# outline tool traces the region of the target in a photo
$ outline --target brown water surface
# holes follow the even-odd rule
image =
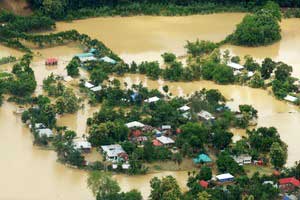
[[[144,16],[123,18],[119,17],[89,19],[76,21],[72,23],[57,23],[58,30],[76,29],[83,33],[88,34],[103,41],[117,53],[121,55],[126,61],[156,60],[160,58],[160,54],[166,51],[172,51],[179,55],[185,53],[183,46],[186,40],[193,40],[197,38],[218,41],[222,39],[234,29],[236,23],[240,21],[244,14],[223,14],[181,17],[148,17]],[[76,200],[91,199],[91,195],[86,186],[86,172],[70,169],[56,162],[55,152],[40,150],[32,145],[32,137],[27,128],[23,126],[19,118],[11,114],[15,108],[14,104],[5,103],[0,109],[0,148],[1,160],[0,199],[10,200],[61,199],[71,199]],[[299,159],[300,149],[298,145],[300,137],[299,133],[300,115],[297,107],[277,100],[266,91],[239,86],[222,86],[206,81],[202,81],[187,83],[172,83],[160,80],[156,81],[149,80],[143,76],[135,75],[126,75],[122,80],[130,84],[141,82],[151,88],[157,88],[161,90],[162,86],[167,84],[173,94],[183,96],[204,88],[212,88],[219,89],[227,99],[234,99],[228,103],[232,109],[237,109],[239,104],[252,104],[259,112],[258,126],[273,126],[277,127],[283,140],[289,145],[288,165]],[[289,19],[282,22],[283,37],[280,42],[267,47],[253,48],[245,48],[228,46],[233,53],[239,55],[250,54],[260,59],[268,56],[294,65],[296,75],[300,75],[300,62],[297,57],[300,51],[299,19]],[[66,75],[65,67],[74,54],[83,51],[74,44],[63,46],[37,50],[41,55],[37,56],[32,64],[38,83],[37,93],[41,93],[42,80],[51,73]],[[154,176],[175,175],[183,189],[187,176],[186,172],[163,172],[142,176],[134,176],[118,175],[114,176],[125,191],[135,188],[140,189],[145,197],[150,193],[149,180]],[[86,106],[84,110],[80,110],[76,115],[65,115],[58,119],[59,125],[65,125],[77,131],[80,136],[86,132],[86,120],[97,108]],[[10,55],[21,56],[20,52],[0,46],[0,57]],[[48,57],[57,57],[60,64],[56,67],[45,67],[44,60]],[[12,65],[3,65],[0,70],[10,70]],[[238,129],[235,133],[238,137],[245,134]],[[94,151],[91,159],[98,157]]]
[[[81,20],[77,20],[71,23],[67,23],[63,22],[57,23],[57,31],[75,29],[82,33],[85,33],[104,42],[109,47],[123,58],[126,62],[130,63],[134,61],[140,62],[146,60],[161,60],[161,54],[168,51],[173,52],[178,55],[182,55],[186,53],[184,46],[187,40],[193,41],[197,39],[206,40],[219,41],[223,40],[226,36],[234,31],[235,27],[242,19],[245,14],[241,13],[225,13],[223,14],[201,15],[174,17],[147,16],[127,17],[118,17],[96,18]],[[284,61],[294,67],[294,75],[300,77],[300,62],[299,58],[300,50],[300,19],[283,19],[281,24],[282,34],[282,40],[272,45],[264,47],[251,48],[228,45],[222,48],[230,49],[232,53],[240,56],[251,55],[257,59],[260,60],[266,57],[270,57],[278,61]]]
[[[205,40],[220,41],[233,31],[235,26],[242,18],[245,15],[241,13],[227,14],[198,15],[179,17],[142,16],[132,17],[118,17],[96,18],[81,20],[77,20],[71,23],[67,23],[63,22],[57,23],[57,31],[61,31],[75,29],[82,33],[87,34],[93,38],[96,38],[102,41],[109,47],[123,58],[127,62],[135,61],[139,62],[145,60],[159,60],[161,54],[167,51],[173,52],[179,55],[185,54],[184,46],[187,40],[194,40],[198,38]]]

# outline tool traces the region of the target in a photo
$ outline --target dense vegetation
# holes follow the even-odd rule
[[[275,42],[281,39],[281,31],[279,23],[281,19],[281,12],[279,6],[272,2],[268,2],[262,9],[258,11],[253,14],[249,14],[245,16],[243,20],[237,27],[234,33],[226,39],[238,45],[251,46],[256,46],[267,45]]]
[[[175,0],[170,1],[162,0],[116,0],[112,1],[106,0],[101,1],[89,0],[62,0],[28,0],[35,9],[55,19],[89,17],[93,16],[134,15],[142,14],[151,15],[186,15],[219,12],[246,11],[253,10],[265,4],[267,0],[244,1],[230,0],[223,1],[217,0],[189,0],[185,1]],[[275,1],[283,7],[299,7],[300,5],[299,1],[295,0],[290,0],[280,1]]]

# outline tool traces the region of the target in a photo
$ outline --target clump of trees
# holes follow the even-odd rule
[[[176,59],[176,55],[172,53],[168,52],[165,52],[165,53],[161,55],[165,63],[168,63],[166,64],[174,62]]]
[[[74,57],[69,63],[66,67],[67,71],[67,74],[72,77],[76,77],[79,76],[79,72],[80,62],[78,58]]]
[[[157,80],[161,74],[161,70],[159,66],[159,64],[156,60],[156,62],[149,62],[145,61],[147,62],[143,62],[138,66],[137,70],[138,68],[139,73],[144,74],[145,74],[152,79]]]
[[[244,104],[246,105],[239,105],[239,111],[240,111],[238,115],[236,116],[234,121],[234,125],[241,128],[245,128],[249,126],[251,121],[256,120],[258,116],[257,115],[257,111],[253,106]]]
[[[30,108],[22,114],[22,120],[24,123],[28,122],[29,119],[31,123],[42,123],[48,127],[52,128],[54,127],[56,123],[56,119],[55,114],[56,116],[55,108],[53,104],[51,104],[50,100],[48,97],[42,96],[41,95],[33,99],[33,102],[38,106]]]
[[[186,43],[185,48],[187,49],[187,53],[190,54],[195,57],[198,56],[202,56],[210,53],[217,48],[218,48],[218,46],[217,44],[210,41],[203,41],[205,40],[199,41],[198,39],[194,42],[187,41],[187,45]]]
[[[4,77],[0,80],[1,90],[2,93],[8,93],[14,95],[14,98],[19,99],[30,99],[31,94],[32,95],[36,88],[37,84],[36,82],[34,73],[32,69],[30,68],[30,64],[32,59],[32,55],[30,54],[25,54],[20,60],[18,63],[14,64],[12,71],[12,74],[6,75],[7,74],[2,74]]]
[[[48,95],[56,98],[55,103],[56,112],[59,114],[70,113],[75,113],[79,108],[79,100],[72,89],[68,88],[65,87],[61,81],[60,78],[52,74],[47,77],[47,78],[43,80],[43,89],[48,92]]]
[[[217,165],[219,172],[224,173],[230,173],[236,175],[241,175],[245,173],[243,167],[238,164],[230,155],[229,153],[223,152],[219,154],[216,163],[217,161]]]
[[[160,179],[159,179],[156,177],[155,177],[150,181],[151,189],[151,193],[149,197],[149,199],[154,200],[167,200],[172,199],[177,200],[182,199],[182,194],[178,184],[175,178],[171,176],[167,176]]]
[[[76,96],[74,92],[70,89],[65,89],[62,94],[62,95],[57,98],[55,104],[56,110],[58,114],[71,113],[75,113],[79,108],[79,100]]]
[[[128,192],[121,192],[121,189],[117,181],[113,179],[111,174],[103,172],[96,171],[92,171],[89,175],[87,182],[88,187],[96,198],[98,200],[111,200],[115,199],[126,200],[141,200],[143,199],[141,193],[135,189]]]
[[[280,62],[278,62],[275,71],[275,78],[272,82],[272,89],[274,94],[277,98],[282,99],[288,94],[297,90],[296,86],[294,85],[295,79],[291,77],[292,67],[284,63]]]
[[[281,168],[286,163],[287,155],[287,148],[285,143],[281,140],[276,128],[272,127],[268,128],[264,127],[260,127],[260,128],[252,130],[253,131],[247,131],[248,136],[248,141],[252,149],[255,157],[258,157],[259,154],[270,154],[271,163],[275,166],[273,167]]]
[[[227,38],[231,42],[238,45],[251,46],[259,46],[271,44],[281,39],[281,31],[279,23],[281,19],[281,12],[279,6],[275,3],[270,1],[260,10],[253,14],[246,15],[241,23],[237,25],[235,32]]]
[[[17,60],[16,57],[12,56],[7,56],[9,57],[4,57],[0,58],[0,65],[10,63],[11,62],[15,62]]]
[[[63,134],[61,133],[56,134],[56,135],[53,140],[53,145],[57,154],[59,161],[81,168],[85,165],[85,160],[80,151],[74,148],[73,141],[73,140],[76,136],[76,134],[74,131],[66,130]]]
[[[233,70],[229,67],[223,64],[222,64],[209,61],[207,62],[205,62],[202,67],[202,75],[204,79],[209,80],[213,80],[218,83],[222,84],[226,84],[233,83],[234,79]]]

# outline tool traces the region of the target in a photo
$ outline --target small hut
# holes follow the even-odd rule
[[[55,58],[48,58],[47,60],[46,58],[45,65],[57,65],[58,64],[58,60]]]

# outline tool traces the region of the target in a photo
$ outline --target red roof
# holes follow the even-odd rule
[[[158,140],[154,139],[155,140],[152,140],[153,145],[156,146],[162,146],[162,145]]]
[[[57,61],[57,59],[55,58],[48,58],[47,61]]]
[[[203,180],[200,180],[199,182],[199,186],[200,184],[203,188],[207,188],[208,186],[208,182]]]
[[[294,177],[288,177],[290,178],[285,178],[279,179],[279,183],[280,185],[291,184],[297,187],[299,187],[300,185],[300,181],[298,180]]]
[[[55,64],[59,61],[55,58],[49,58],[46,60],[46,64]]]
[[[124,159],[126,162],[128,159],[128,154],[124,152],[122,152],[118,154],[118,157],[120,157]]]

